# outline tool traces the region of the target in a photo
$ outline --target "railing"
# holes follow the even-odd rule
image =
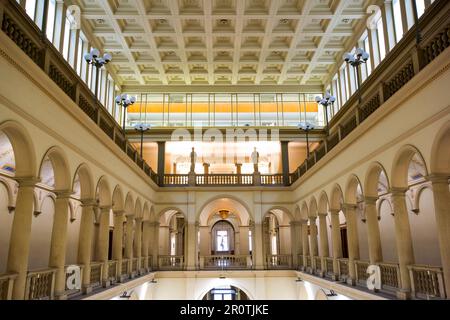
[[[75,285],[75,280],[74,273],[69,273],[67,268],[71,266],[66,265],[65,268],[65,275],[66,279],[65,284],[65,294],[70,297],[71,296],[81,293],[81,283],[83,283],[83,272],[84,266],[82,265],[78,265],[79,270],[80,274],[80,287],[78,288],[73,288],[71,287]],[[72,280],[72,285],[69,286],[69,281]]]
[[[291,269],[292,267],[292,257],[293,256],[284,254],[285,255],[267,255],[266,258],[267,265],[268,269]]]
[[[325,263],[325,268],[324,273],[325,277],[330,278],[334,278],[334,265],[333,258],[331,257],[324,257]]]
[[[271,174],[267,175],[263,174],[262,176],[261,174],[261,185],[284,185],[284,181],[283,174]]]
[[[329,122],[329,137],[318,146],[311,156],[296,170],[296,174],[292,176],[292,183],[299,179],[337,145],[351,133],[402,88],[422,70],[450,46],[450,1],[434,1],[432,5],[428,8],[420,19],[418,29],[421,30],[422,39],[417,46],[416,28],[412,27],[404,36],[400,42],[392,49],[355,94],[342,106],[340,110]],[[361,104],[358,103],[361,97]]]
[[[298,266],[298,270],[303,270],[305,266],[303,259],[303,255],[302,254],[298,254],[297,257]]]
[[[368,275],[367,270],[370,264],[370,263],[366,261],[362,261],[356,260],[354,261],[356,273],[356,282],[361,285],[366,286],[366,282],[368,278]]]
[[[132,258],[131,266],[132,270],[131,268],[132,273],[137,273],[138,269],[138,258]]]
[[[306,270],[311,272],[312,270],[312,261],[311,256],[307,255],[308,256],[303,256],[304,265],[306,269]]]
[[[184,266],[184,256],[179,256],[163,255],[158,257],[159,263],[158,265],[160,270],[182,270]]]
[[[121,127],[94,95],[88,87],[64,58],[30,18],[22,7],[14,0],[4,1],[4,7],[3,14],[0,18],[2,31],[7,36],[46,73],[65,94],[112,140],[146,173],[149,177],[157,183],[156,175],[140,156],[133,147],[126,139],[125,134]]]
[[[25,300],[50,300],[54,299],[54,289],[56,268],[49,269],[32,271],[28,271],[26,282],[25,296]]]
[[[196,177],[196,185],[205,185],[209,186],[220,185],[253,185],[253,175],[247,174],[240,174],[242,175],[234,174],[197,174]]]
[[[143,272],[147,272],[147,269],[145,267],[146,257],[141,257],[140,260],[140,270],[141,274]]]
[[[187,186],[188,184],[188,175],[186,174],[167,174],[165,175],[164,176],[164,186]]]
[[[341,258],[342,259],[337,259],[338,263],[338,270],[339,280],[344,281],[346,281],[349,275],[348,260],[349,259],[345,259]]]
[[[390,291],[395,291],[400,288],[400,269],[398,264],[390,263],[378,263],[379,267],[380,267],[381,279],[381,283],[382,289]]]
[[[10,273],[8,274],[4,274],[0,275],[0,300],[11,300],[12,296],[12,291],[15,279],[17,278],[17,274],[15,273]]]
[[[250,255],[215,255],[213,256],[200,256],[200,269],[222,270],[227,269],[251,269],[252,265],[252,260]]]
[[[123,278],[128,278],[131,273],[129,269],[129,259],[122,259],[121,266],[121,272],[120,276]]]
[[[322,258],[319,256],[314,256],[313,259],[314,263],[314,267],[313,268],[314,272],[318,274],[322,274],[322,268],[321,264]]]
[[[153,270],[153,256],[151,255],[150,254],[147,258],[148,272],[149,270],[149,272]]]
[[[90,278],[90,284],[92,288],[96,288],[101,286],[102,277],[103,271],[103,263],[101,262],[91,262],[90,269],[91,267]]]
[[[109,279],[111,283],[115,283],[117,280],[118,268],[118,261],[116,260],[112,260],[108,261],[108,279]]]
[[[444,286],[443,271],[441,267],[435,267],[419,265],[412,265],[408,267],[411,280],[412,293],[413,297],[417,297],[429,299],[436,298],[440,298],[445,299],[446,295]]]

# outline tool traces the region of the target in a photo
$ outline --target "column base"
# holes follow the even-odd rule
[[[93,290],[92,286],[90,285],[83,285],[82,288],[82,293],[86,295],[91,293]]]
[[[68,299],[68,295],[64,292],[62,293],[55,293],[55,300],[66,300]]]
[[[396,295],[398,299],[402,300],[406,300],[411,299],[411,292],[409,291],[403,290],[401,289],[397,291]]]
[[[339,277],[337,274],[333,274],[331,277],[331,280],[334,281],[338,281]]]
[[[346,279],[346,283],[349,285],[354,286],[356,286],[356,280],[349,277],[349,278]]]
[[[120,275],[119,274],[118,281],[118,282],[122,283],[126,281],[128,279],[128,275],[124,274]]]
[[[110,287],[111,283],[109,279],[107,280],[102,280],[102,287],[106,288]]]

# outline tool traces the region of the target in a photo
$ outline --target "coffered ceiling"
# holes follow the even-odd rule
[[[94,42],[103,50],[113,54],[113,60],[109,67],[122,85],[322,85],[338,60],[340,64],[347,45],[353,42],[356,30],[366,22],[365,8],[376,1],[370,0],[73,0],[81,9],[83,25],[89,38],[96,38]]]

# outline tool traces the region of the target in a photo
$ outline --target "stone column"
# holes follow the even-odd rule
[[[281,141],[281,149],[282,161],[283,181],[285,186],[289,186],[290,184],[289,178],[290,174],[289,169],[289,159],[288,146],[289,142],[287,141]]]
[[[252,231],[253,239],[253,248],[252,246],[253,252],[253,265],[254,269],[259,270],[263,270],[264,268],[264,262],[263,237],[263,228],[261,223],[255,223],[253,227],[253,233]]]
[[[242,175],[241,177],[242,171],[242,164],[240,163],[235,163],[236,169],[236,173],[238,176],[238,184],[242,184]]]
[[[139,272],[141,268],[143,268],[143,266],[141,266],[141,259],[140,259],[142,255],[142,219],[140,218],[136,218],[135,221],[134,245],[134,254],[133,254],[135,258],[138,258],[137,267],[137,272]]]
[[[319,220],[319,224],[320,242],[321,262],[322,260],[321,269],[323,272],[325,269],[326,262],[324,258],[330,257],[329,256],[329,245],[328,240],[327,225],[326,216],[327,218],[327,213],[320,213],[318,214]]]
[[[185,264],[186,270],[195,270],[198,262],[197,255],[198,248],[197,241],[198,221],[194,223],[188,223],[186,229],[186,234],[185,238],[184,251],[183,256],[184,254]]]
[[[400,299],[406,299],[410,297],[411,285],[409,273],[407,266],[414,264],[414,257],[411,233],[408,214],[406,204],[405,195],[406,189],[393,188],[391,191],[391,197],[393,205],[394,213],[395,232],[400,272],[401,288],[397,295]]]
[[[154,222],[152,223],[151,224],[152,231],[151,238],[150,249],[152,257],[152,261],[153,265],[152,268],[153,270],[157,270],[159,265],[158,259],[159,253],[159,235],[160,223],[158,222]]]
[[[311,248],[310,249],[311,253],[311,257],[318,256],[318,232],[316,223],[316,219],[315,217],[313,218],[309,218],[310,224],[310,244]]]
[[[338,264],[337,259],[341,258],[342,256],[342,246],[340,229],[339,214],[339,210],[333,209],[331,210],[330,211],[331,218],[332,232],[332,240],[333,258],[333,262],[334,274],[336,278],[338,274]]]
[[[159,182],[160,187],[164,184],[165,164],[165,146],[166,142],[164,141],[159,141],[157,142],[158,148],[158,152],[157,171]]]
[[[208,163],[203,163],[204,173],[206,175],[210,174],[209,173],[210,164]]]
[[[290,225],[291,227],[291,238],[292,256],[293,266],[297,268],[301,263],[298,258],[299,254],[301,254],[301,241],[300,243],[301,237],[301,222],[299,221],[291,221]]]
[[[117,272],[120,280],[121,279],[122,269],[121,271],[122,264],[123,234],[124,210],[116,210],[113,212],[114,216],[114,227],[113,234],[112,255],[112,259],[117,261]]]
[[[141,254],[145,259],[144,266],[141,266],[141,268],[145,268],[145,269],[148,273],[148,269],[152,267],[148,264],[149,248],[149,243],[151,231],[151,226],[149,221],[144,221],[143,224],[142,246],[142,250]]]
[[[376,205],[376,201],[379,199],[375,197],[365,197],[365,213],[367,228],[368,243],[369,255],[369,260],[371,265],[383,261],[382,255],[382,251],[380,233],[377,210]]]
[[[111,206],[105,206],[100,208],[99,228],[98,241],[96,251],[97,249],[97,256],[100,262],[103,262],[102,279],[102,284],[105,288],[110,286],[108,267],[108,258],[109,236],[109,227],[110,219],[109,215],[111,210]]]
[[[436,222],[441,255],[445,287],[447,297],[450,297],[450,195],[448,181],[448,177],[440,175],[430,175],[428,178],[432,183]]]
[[[349,257],[348,262],[349,273],[348,284],[355,285],[356,283],[356,275],[355,260],[359,260],[359,242],[357,228],[357,214],[356,212],[357,206],[353,204],[344,204],[344,207],[343,207],[346,218],[347,226],[347,235],[348,253]]]
[[[308,230],[308,226],[307,221],[309,220],[302,220],[302,241],[303,261],[303,265],[306,271],[306,257],[310,255],[309,245]]]
[[[66,192],[58,192],[55,204],[55,210],[52,233],[49,263],[49,267],[56,268],[55,287],[55,295],[57,299],[66,299],[65,288],[66,277],[65,276],[65,261],[67,237],[67,231],[69,208],[69,198],[72,192],[68,191]]]
[[[78,263],[83,265],[82,289],[85,294],[91,293],[92,289],[90,285],[90,276],[92,249],[92,245],[94,225],[94,212],[96,204],[95,200],[82,200],[82,214],[80,224],[79,240],[78,255]]]
[[[127,216],[126,217],[126,230],[125,247],[124,254],[126,259],[129,259],[128,266],[130,273],[131,276],[135,276],[132,270],[133,248],[133,224],[134,216],[130,215],[129,215]]]
[[[16,179],[19,183],[19,185],[13,222],[11,232],[7,268],[8,272],[13,272],[18,274],[13,287],[12,299],[16,300],[20,299],[24,299],[28,264],[29,250],[29,245],[31,234],[31,228],[33,212],[34,194],[34,189],[35,185],[38,180],[34,178],[28,179]]]

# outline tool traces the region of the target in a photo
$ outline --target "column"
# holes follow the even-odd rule
[[[188,223],[186,229],[186,233],[184,247],[184,254],[185,264],[186,270],[195,270],[197,263],[197,239],[198,221],[193,223]]]
[[[342,246],[340,228],[339,214],[339,210],[333,209],[331,210],[330,211],[331,218],[332,232],[332,238],[333,260],[334,274],[336,278],[338,274],[338,264],[337,259],[338,259],[342,257]]]
[[[94,225],[94,211],[96,207],[96,203],[95,200],[83,200],[82,203],[82,214],[80,224],[79,242],[78,253],[78,263],[84,266],[83,268],[82,287],[83,293],[87,294],[91,292],[92,288],[90,285],[90,270],[92,250],[92,245]]]
[[[128,259],[128,266],[129,274],[134,277],[134,274],[132,270],[133,248],[133,224],[134,216],[130,215],[129,215],[127,216],[126,217],[126,228],[125,247],[124,254],[126,259]]]
[[[69,208],[69,198],[72,192],[68,191],[66,192],[61,192],[57,193],[57,198],[55,204],[55,211],[52,232],[50,254],[49,263],[49,267],[57,268],[55,280],[55,295],[57,299],[66,299],[65,290],[65,284],[66,280],[65,273],[65,261],[67,237],[67,231]]]
[[[153,270],[159,269],[158,268],[159,264],[158,260],[159,250],[159,229],[160,223],[158,222],[155,222],[151,223],[152,230],[150,247],[150,251],[152,256],[152,260],[153,266],[152,265]]]
[[[102,280],[102,285],[105,287],[109,287],[110,283],[109,279],[108,264],[108,258],[109,236],[109,226],[110,220],[109,213],[110,215],[111,206],[104,206],[100,207],[99,230],[97,248],[96,247],[97,253],[97,257],[101,263],[103,261]]]
[[[117,273],[120,280],[122,273],[121,266],[122,268],[122,263],[123,233],[124,211],[125,210],[116,210],[113,212],[114,216],[114,228],[113,232],[112,255],[112,259],[117,261]]]
[[[388,51],[392,50],[396,43],[395,31],[394,24],[393,15],[392,0],[385,0],[384,2],[384,6],[382,7],[382,11],[384,27],[384,33],[387,44],[386,49]],[[402,17],[398,17],[399,20]]]
[[[258,270],[262,270],[264,269],[263,236],[263,228],[261,223],[255,223],[253,226],[253,233],[252,231],[253,239],[253,245],[252,249],[253,257],[253,265],[254,269]]]
[[[316,222],[316,218],[315,217],[313,218],[309,218],[310,224],[310,244],[311,248],[310,249],[311,253],[311,257],[318,256],[318,235]]]
[[[164,180],[165,160],[165,146],[166,142],[164,141],[159,141],[157,142],[158,148],[158,162],[157,166],[158,166],[157,172],[159,181],[159,185],[163,185],[164,184]]]
[[[142,246],[142,250],[141,254],[145,259],[144,266],[141,266],[141,268],[146,268],[144,269],[148,272],[151,267],[148,263],[149,249],[149,243],[151,230],[151,226],[149,221],[144,221],[143,224]]]
[[[13,222],[11,232],[7,268],[8,272],[13,272],[18,274],[14,284],[12,299],[24,299],[26,281],[28,265],[29,249],[29,245],[31,234],[31,228],[33,211],[34,195],[34,186],[38,180],[34,178],[28,179],[16,179],[19,183],[19,185]]]
[[[450,195],[449,191],[448,178],[447,176],[431,175],[428,178],[432,183],[436,222],[442,263],[445,287],[447,297],[450,297]]]
[[[141,259],[140,259],[142,255],[142,219],[140,218],[136,218],[135,221],[134,243],[134,257],[138,259],[137,266],[137,272],[141,273],[140,272],[140,270],[144,267],[142,266],[141,265]]]
[[[405,196],[406,189],[394,188],[391,191],[391,197],[393,205],[394,213],[395,233],[400,271],[401,289],[397,294],[399,298],[405,299],[409,298],[411,287],[409,272],[407,266],[414,264],[414,257],[411,234]]]
[[[203,163],[204,173],[206,175],[210,174],[209,173],[210,164],[208,163]]]
[[[326,262],[324,258],[329,257],[329,247],[327,229],[327,220],[326,222],[327,213],[319,213],[318,215],[319,219],[319,223],[320,243],[320,250],[322,259],[321,271],[325,271],[326,267],[325,269]]]
[[[357,228],[357,219],[356,212],[357,206],[353,204],[344,204],[343,209],[346,217],[347,227],[347,238],[349,261],[348,259],[349,276],[348,283],[352,285],[356,285],[356,275],[355,260],[359,260],[359,242]]]
[[[365,197],[365,213],[367,228],[368,243],[369,255],[369,260],[371,265],[378,263],[383,261],[382,255],[382,251],[379,226],[378,219],[378,215],[376,205],[376,201],[379,199],[375,197]]]
[[[281,147],[282,163],[283,177],[283,181],[285,186],[289,186],[290,184],[289,159],[288,146],[289,142],[287,141],[281,141]]]
[[[301,265],[301,261],[299,261],[298,257],[301,252],[300,247],[301,249],[301,222],[299,221],[291,221],[290,225],[291,227],[291,238],[292,256],[293,266],[297,268],[297,267]]]
[[[306,257],[309,256],[310,252],[309,247],[308,230],[308,226],[307,221],[309,220],[302,220],[302,241],[303,261],[303,265],[306,271]]]

